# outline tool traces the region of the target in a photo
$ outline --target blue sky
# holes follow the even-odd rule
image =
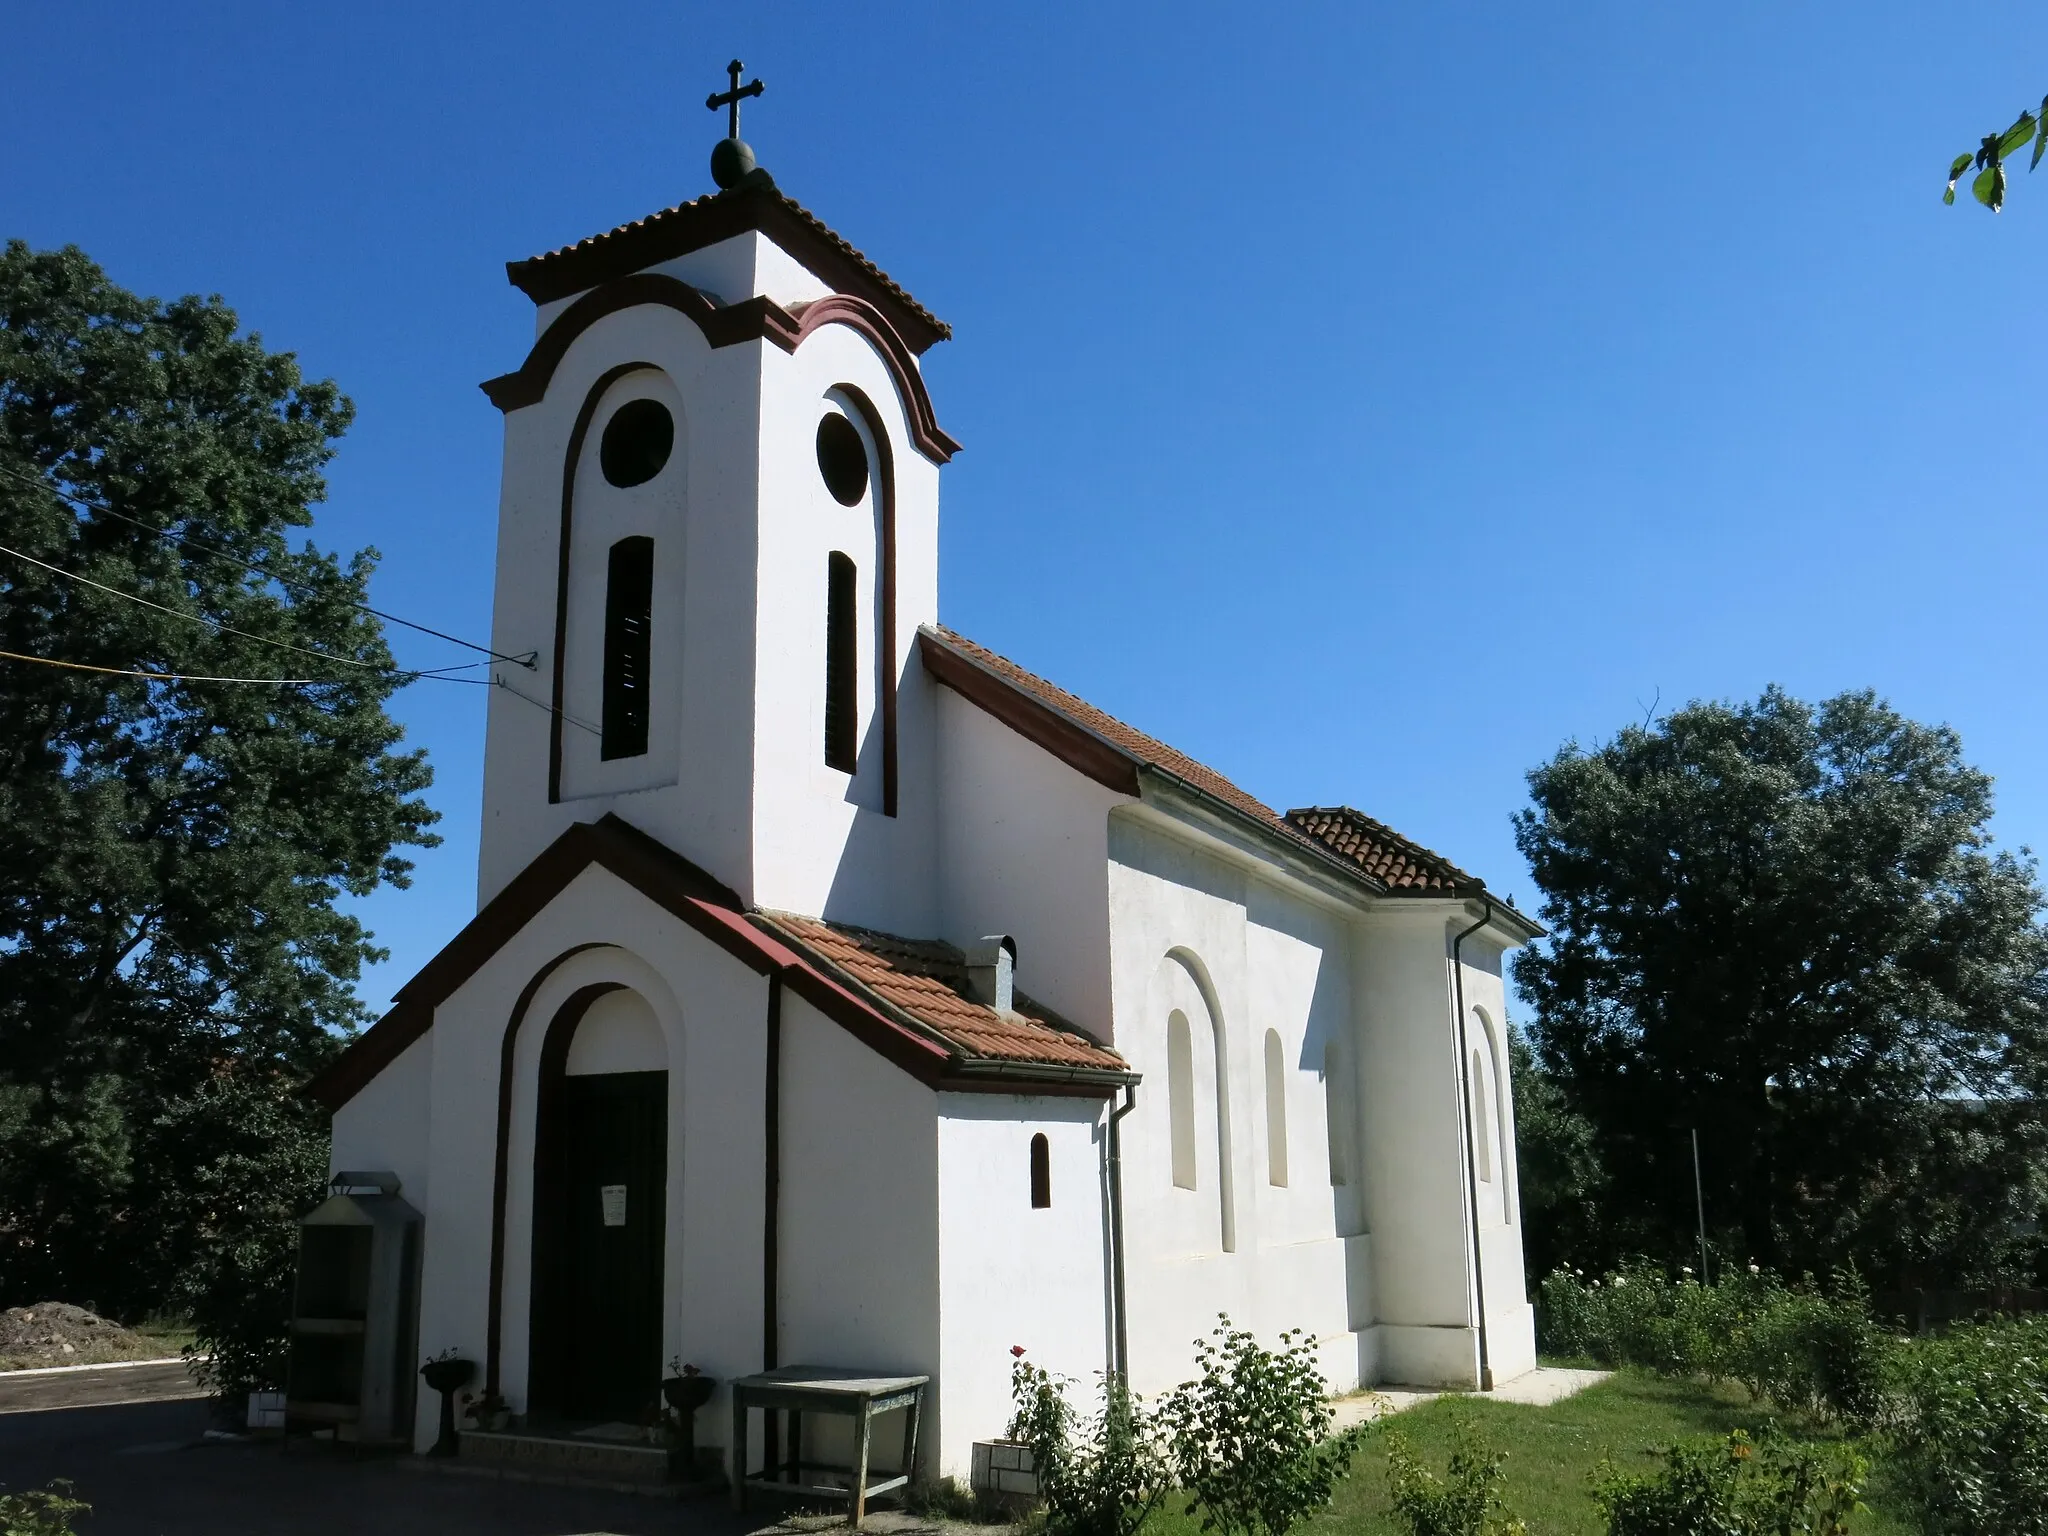
[[[1348,801],[1534,902],[1508,828],[1529,768],[1568,739],[1598,740],[1661,700],[1750,696],[1774,680],[1809,698],[1867,684],[1916,717],[1950,723],[1999,785],[1999,838],[2048,844],[2048,716],[2042,706],[2048,176],[2020,177],[2002,218],[1937,201],[1947,160],[2048,91],[2048,12],[2022,7],[1965,30],[1953,12],[1870,4],[1293,6],[116,5],[12,6],[0,234],[82,246],[135,290],[224,293],[251,326],[356,399],[317,539],[383,552],[376,602],[462,635],[487,635],[501,420],[475,387],[523,356],[532,316],[501,265],[709,190],[706,156],[720,126],[701,104],[735,53],[769,83],[746,134],[782,184],[956,328],[925,362],[942,424],[966,446],[943,480],[945,620],[1215,766],[1275,806]],[[435,764],[445,846],[421,856],[415,887],[365,904],[392,957],[360,989],[375,1008],[469,916],[473,903],[483,690],[416,684],[396,710]],[[409,665],[463,658],[398,634]]]

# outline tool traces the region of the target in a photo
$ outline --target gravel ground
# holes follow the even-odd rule
[[[171,1357],[178,1353],[176,1347],[131,1331],[83,1308],[60,1302],[45,1302],[0,1310],[0,1371]]]

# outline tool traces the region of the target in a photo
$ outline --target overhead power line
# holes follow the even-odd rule
[[[319,596],[318,590],[275,573],[232,553],[137,519],[101,501],[64,490],[41,473],[25,472],[0,464],[0,475],[42,490],[74,506],[85,507],[171,542],[230,562],[250,572],[298,593]],[[537,671],[537,651],[515,657],[364,604],[350,601],[346,606],[383,620],[476,651],[491,659]]]
[[[288,678],[197,675],[108,667],[0,650],[0,658],[98,674],[144,678],[152,681],[287,685],[314,685],[336,682],[335,678]],[[484,679],[447,678],[448,681],[482,684]]]
[[[218,632],[251,640],[280,649],[385,675],[414,677],[425,675],[317,650],[253,633],[201,615],[188,613],[64,569],[1,544],[0,553],[12,556],[66,579],[185,621],[204,625]]]

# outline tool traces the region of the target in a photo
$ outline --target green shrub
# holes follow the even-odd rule
[[[1665,1467],[1651,1474],[1625,1474],[1604,1463],[1593,1494],[1608,1522],[1608,1536],[1846,1536],[1848,1516],[1856,1510],[1866,1467],[1860,1458],[1840,1447],[1766,1445],[1762,1451],[1739,1429],[1724,1440],[1705,1440],[1673,1445],[1664,1452]]]
[[[2041,1536],[2048,1531],[2048,1317],[1961,1327],[1944,1337],[1920,1339],[1899,1354],[1887,1436],[1898,1464],[1923,1513],[1927,1530],[1946,1536],[1995,1531],[2002,1536]]]
[[[1871,1316],[1866,1289],[1853,1273],[1837,1275],[1835,1294],[1770,1285],[1761,1292],[1763,1304],[1735,1320],[1730,1336],[1728,1372],[1755,1396],[1817,1417],[1867,1428],[1883,1413],[1887,1379],[1900,1342]]]
[[[58,1479],[44,1489],[15,1494],[0,1493],[0,1536],[74,1536],[73,1516],[90,1512],[91,1505],[70,1497],[71,1483]]]
[[[1526,1526],[1508,1510],[1501,1491],[1506,1453],[1489,1450],[1482,1442],[1469,1414],[1458,1414],[1453,1423],[1453,1447],[1442,1477],[1424,1466],[1405,1435],[1393,1428],[1386,1431],[1388,1481],[1393,1507],[1413,1536],[1524,1536]]]
[[[1854,1273],[1837,1274],[1831,1294],[1808,1283],[1795,1287],[1756,1271],[1731,1275],[1708,1287],[1687,1276],[1673,1283],[1660,1269],[1638,1262],[1590,1283],[1560,1270],[1546,1279],[1539,1290],[1539,1320],[1548,1352],[1593,1358],[1610,1365],[1635,1364],[1668,1374],[1739,1380],[1754,1396],[1826,1419],[1867,1427],[1882,1413],[1886,1378],[1898,1341],[1871,1316],[1866,1289]]]
[[[1026,1362],[1019,1351],[1012,1373],[1012,1395],[1015,1411],[1009,1434],[1030,1447],[1050,1536],[1133,1536],[1160,1504],[1169,1488],[1167,1457],[1158,1426],[1117,1373],[1102,1373],[1102,1409],[1085,1419],[1067,1399],[1070,1382]]]
[[[1363,1426],[1331,1436],[1333,1414],[1309,1338],[1303,1333],[1282,1333],[1278,1352],[1262,1349],[1250,1333],[1235,1329],[1224,1315],[1209,1341],[1196,1344],[1199,1376],[1175,1390],[1161,1406],[1161,1419],[1168,1435],[1174,1470],[1205,1530],[1219,1530],[1227,1536],[1282,1536],[1312,1513],[1325,1507],[1363,1439]]]

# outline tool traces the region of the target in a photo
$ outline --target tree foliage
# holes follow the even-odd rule
[[[1605,1175],[1594,1125],[1571,1107],[1564,1084],[1545,1068],[1520,1029],[1510,1028],[1509,1040],[1520,1216],[1525,1269],[1532,1276],[1570,1268],[1603,1251],[1608,1224]]]
[[[2048,145],[2048,133],[2039,126],[2048,120],[2048,97],[2044,97],[2038,118],[2032,111],[2023,111],[2008,129],[1986,135],[1975,152],[1966,152],[1954,157],[1943,196],[1944,205],[1954,205],[1958,180],[1974,167],[1978,172],[1972,183],[1972,194],[1979,203],[1994,213],[2002,211],[2007,185],[2005,162],[2031,143],[2035,146],[2028,167],[2030,172],[2038,166]]]
[[[1516,838],[1540,885],[1551,941],[1521,957],[1515,976],[1534,1007],[1531,1042],[1569,1109],[1590,1124],[1605,1191],[1608,1251],[1684,1252],[1695,1218],[1689,1130],[1700,1131],[1709,1217],[1749,1259],[1795,1272],[1855,1262],[1871,1274],[1905,1279],[2003,1277],[2022,1257],[2015,1233],[2040,1215],[2047,944],[2032,859],[1990,851],[1991,780],[1965,763],[1954,732],[1910,722],[1867,691],[1809,706],[1774,688],[1750,704],[1695,703],[1590,750],[1571,744],[1529,775],[1533,805],[1516,818]]]
[[[424,756],[404,750],[384,703],[401,683],[376,618],[361,611],[375,553],[340,559],[297,538],[325,491],[321,472],[352,412],[332,382],[305,380],[291,354],[270,352],[218,298],[153,301],[122,290],[76,248],[42,253],[12,241],[0,258],[0,544],[0,650],[72,666],[0,658],[0,1296],[62,1297],[125,1313],[167,1304],[202,1275],[253,1199],[277,1201],[304,1180],[305,1140],[320,1128],[294,1091],[363,1017],[349,986],[376,949],[341,902],[407,878],[399,848],[433,843]],[[289,685],[149,680],[133,673],[313,680]],[[253,1142],[241,1132],[256,1122],[277,1133]]]

